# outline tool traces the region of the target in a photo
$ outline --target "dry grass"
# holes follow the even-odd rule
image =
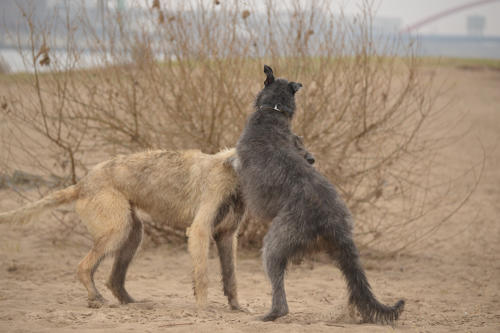
[[[94,19],[81,7],[71,19],[64,13],[57,13],[46,23],[35,23],[32,13],[26,12],[25,17],[30,33],[31,51],[20,54],[34,69],[33,75],[18,75],[2,82],[2,142],[4,170],[23,169],[57,180],[55,186],[65,186],[78,180],[93,164],[112,155],[152,148],[176,149],[197,148],[209,153],[236,144],[256,94],[263,83],[262,65],[270,64],[278,75],[303,83],[304,87],[298,96],[298,112],[293,126],[319,162],[317,167],[338,187],[355,216],[357,239],[362,246],[391,253],[414,247],[460,209],[474,190],[479,174],[474,168],[461,166],[467,183],[454,179],[448,179],[434,172],[444,141],[439,121],[442,104],[436,102],[442,91],[415,55],[416,46],[403,44],[392,37],[378,37],[371,29],[371,10],[368,0],[353,21],[331,10],[327,1],[311,2],[306,9],[294,1],[283,14],[270,0],[260,17],[251,2],[227,1],[211,3],[196,1],[174,6],[175,2],[155,1],[147,13],[108,11],[103,19],[106,29],[97,31]],[[268,226],[261,221],[251,221],[241,229],[241,244],[259,245]],[[49,47],[56,42],[55,26],[65,26],[64,47],[68,57],[58,59]],[[88,51],[95,68],[83,70],[78,67]],[[50,68],[50,72],[40,73],[42,67]],[[155,233],[162,227],[154,224]]]

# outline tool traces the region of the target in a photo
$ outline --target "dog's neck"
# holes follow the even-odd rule
[[[275,106],[263,105],[261,105],[258,109],[259,111],[270,110],[284,113],[287,112],[278,108],[278,104],[273,105]]]
[[[257,111],[250,117],[255,121],[265,124],[265,127],[273,127],[275,131],[279,128],[282,128],[279,131],[285,130],[286,131],[290,130],[292,115],[281,107],[277,106],[266,105],[256,106]]]
[[[286,116],[286,117],[291,118],[293,114],[293,111],[287,110],[280,105],[278,104],[274,104],[276,105],[261,105],[257,107],[257,110],[260,111],[272,111],[281,113]]]

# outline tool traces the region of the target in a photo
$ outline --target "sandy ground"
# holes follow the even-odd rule
[[[307,262],[290,268],[286,281],[290,314],[272,323],[263,323],[256,319],[270,307],[270,286],[265,277],[260,260],[256,254],[240,252],[238,270],[240,302],[248,312],[230,312],[221,291],[218,260],[213,255],[210,261],[209,307],[205,310],[196,311],[191,284],[191,263],[184,245],[164,245],[156,248],[145,244],[129,270],[127,288],[134,297],[144,302],[123,306],[118,304],[104,286],[110,267],[110,260],[104,261],[96,275],[97,285],[111,304],[101,309],[86,308],[86,292],[76,278],[76,266],[88,249],[88,242],[80,236],[70,235],[62,241],[53,242],[51,233],[56,222],[48,218],[22,226],[0,225],[0,332],[60,332],[71,331],[86,332],[132,331],[149,332],[164,331],[187,332],[304,332],[386,332],[394,330],[408,332],[500,332],[500,163],[500,71],[444,68],[438,70],[438,76],[454,83],[446,97],[456,101],[447,112],[450,120],[465,112],[463,124],[472,127],[466,136],[447,149],[451,166],[481,156],[479,141],[487,153],[485,170],[480,185],[470,203],[479,214],[472,219],[469,214],[458,214],[440,230],[439,235],[453,234],[463,226],[468,227],[457,235],[414,253],[407,253],[394,258],[378,258],[363,252],[363,261],[375,294],[384,302],[391,303],[402,297],[407,303],[404,314],[394,327],[354,323],[346,314],[346,287],[340,272],[326,261]],[[0,190],[0,211],[15,207],[15,203],[8,192]]]

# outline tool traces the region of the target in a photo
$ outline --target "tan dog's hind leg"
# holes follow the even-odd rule
[[[138,218],[134,209],[130,211],[131,216],[132,228],[126,240],[118,251],[116,252],[115,259],[110,277],[106,285],[117,299],[123,304],[134,302],[134,299],[129,295],[124,286],[127,269],[135,254],[142,240],[143,228],[142,222]]]
[[[79,263],[78,268],[78,278],[88,291],[88,306],[92,308],[96,308],[101,307],[105,303],[104,299],[97,289],[96,289],[93,276],[100,262],[104,258],[105,254],[103,250],[104,244],[108,241],[104,238],[97,241],[92,249],[83,260]]]
[[[188,249],[193,261],[194,271],[193,279],[194,287],[194,292],[197,304],[200,307],[205,307],[207,303],[208,273],[207,266],[209,249],[209,245],[211,233],[211,225],[217,211],[217,206],[214,205],[212,201],[201,205],[190,228],[188,230]]]
[[[114,253],[121,248],[127,241],[131,232],[132,227],[131,208],[129,203],[121,193],[111,190],[101,192],[90,198],[84,198],[77,201],[76,206],[76,210],[78,214],[87,227],[94,238],[94,246],[84,259],[78,264],[78,277],[88,292],[88,303],[89,307],[101,307],[105,301],[96,288],[93,277],[98,265],[105,256]]]

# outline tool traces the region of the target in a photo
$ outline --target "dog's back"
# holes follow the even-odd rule
[[[81,197],[91,197],[104,190],[111,189],[118,191],[126,197],[132,205],[146,212],[156,221],[184,228],[189,226],[195,214],[203,192],[208,189],[209,183],[217,183],[217,191],[211,191],[210,194],[217,197],[231,195],[237,187],[237,180],[233,167],[224,161],[235,155],[235,149],[228,149],[215,154],[205,154],[198,150],[173,151],[165,150],[148,151],[127,155],[121,155],[95,166],[81,182]]]
[[[337,192],[332,184],[313,167],[290,145],[289,130],[277,128],[270,131],[259,125],[264,122],[276,123],[273,118],[282,116],[280,114],[268,112],[256,112],[250,118],[238,144],[238,155],[242,166],[239,174],[247,204],[252,212],[257,212],[260,218],[271,219],[275,217],[279,211],[285,210],[298,217],[293,223],[305,222],[299,216],[313,217],[317,219],[325,219],[332,215],[332,210],[335,210],[335,214],[342,214],[344,218],[349,214],[348,210],[338,198]]]

